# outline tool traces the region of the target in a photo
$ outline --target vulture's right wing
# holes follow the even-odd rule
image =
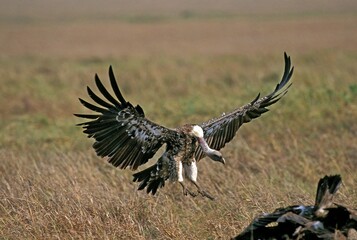
[[[135,107],[129,102],[125,100],[120,91],[113,73],[111,65],[109,71],[110,83],[117,99],[114,98],[106,89],[96,74],[95,78],[95,82],[101,94],[105,97],[107,101],[98,96],[87,86],[88,95],[100,106],[94,105],[82,99],[78,100],[87,108],[97,113],[94,114],[75,114],[75,116],[90,119],[92,120],[77,125],[84,127],[84,131],[90,139],[92,137],[96,140],[93,146],[98,156],[105,157],[109,157],[109,162],[115,166],[123,169],[129,167],[134,170],[152,158],[159,148],[170,139],[174,139],[179,136],[175,131],[159,125],[148,120],[145,116],[143,109],[138,105]]]

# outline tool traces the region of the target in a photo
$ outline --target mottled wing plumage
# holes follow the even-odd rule
[[[233,239],[237,240],[264,239],[337,239],[335,234],[340,234],[344,238],[350,234],[351,230],[357,230],[357,219],[355,211],[339,204],[332,203],[332,196],[335,195],[341,184],[341,175],[334,175],[321,178],[318,184],[316,201],[315,205],[311,206],[297,205],[276,209],[273,213],[261,215],[254,219],[250,225],[237,236]],[[316,210],[321,207],[321,203],[325,202],[324,198],[326,198],[332,207],[324,208],[327,214],[319,215]]]
[[[268,214],[262,214],[262,215],[255,218],[253,220],[250,225],[248,225],[244,231],[239,235],[242,236],[253,231],[261,231],[266,228],[265,227],[271,223],[276,222],[279,217],[280,217],[288,211],[275,211],[275,212]]]
[[[282,224],[278,225],[277,222],[285,216],[290,213],[291,210],[293,210],[293,207],[289,207],[287,208],[283,208],[277,209],[272,213],[266,214],[256,217],[240,234],[233,238],[235,240],[239,240],[262,239],[273,239],[278,234],[284,235],[285,234],[289,235],[288,232],[293,232],[292,229],[296,226],[293,224]]]
[[[142,108],[138,104],[135,108],[131,103],[126,101],[122,95],[117,84],[111,66],[109,70],[110,83],[116,98],[109,93],[96,74],[95,81],[97,87],[106,100],[98,96],[87,86],[88,94],[97,105],[92,104],[82,99],[78,100],[87,108],[95,112],[94,114],[75,114],[75,116],[83,118],[91,119],[91,121],[78,124],[84,128],[84,133],[96,140],[93,146],[98,156],[105,157],[109,157],[109,162],[114,165],[123,169],[129,167],[134,170],[152,158],[159,148],[171,138],[175,139],[176,132],[152,122],[147,119]]]
[[[205,138],[210,147],[214,149],[219,150],[225,146],[225,144],[232,140],[238,130],[242,124],[249,122],[253,119],[258,117],[269,110],[267,107],[279,101],[287,92],[292,83],[288,84],[288,83],[293,73],[293,67],[291,67],[291,59],[284,52],[285,69],[281,80],[272,93],[264,97],[260,98],[260,93],[255,99],[249,103],[227,114],[221,116],[199,125],[203,128]],[[197,160],[202,159],[204,155],[201,148],[197,148],[195,152],[195,156]]]

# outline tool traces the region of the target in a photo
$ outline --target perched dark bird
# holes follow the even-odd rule
[[[213,160],[224,164],[225,160],[219,150],[232,140],[240,126],[268,111],[267,107],[275,103],[285,95],[291,84],[288,83],[293,73],[290,58],[284,52],[285,68],[281,81],[277,85],[273,92],[266,96],[260,98],[260,94],[251,102],[229,113],[200,124],[188,124],[175,128],[168,128],[157,124],[146,118],[143,110],[139,105],[135,106],[125,100],[118,86],[111,66],[109,70],[109,77],[111,86],[115,96],[111,95],[104,86],[97,75],[95,75],[95,83],[103,97],[98,96],[87,86],[88,94],[97,105],[92,104],[82,99],[78,99],[88,109],[95,112],[91,114],[74,114],[78,117],[90,119],[90,121],[78,124],[84,128],[84,132],[91,138],[95,139],[93,146],[98,156],[108,157],[111,164],[122,169],[128,168],[135,170],[141,165],[146,163],[158,150],[162,145],[166,144],[166,150],[154,165],[140,172],[134,174],[134,181],[140,182],[139,190],[146,188],[148,193],[155,194],[159,188],[165,186],[165,181],[169,179],[173,182],[178,181],[182,186],[185,195],[195,196],[198,194],[187,189],[183,182],[185,173],[186,177],[196,186],[200,195],[213,199],[211,195],[201,189],[197,183],[197,169],[196,162],[206,156]]]
[[[248,240],[259,239],[263,240],[284,239],[346,239],[350,236],[351,232],[357,230],[357,215],[356,211],[333,202],[333,198],[340,186],[342,181],[340,175],[335,175],[331,176],[326,176],[320,179],[318,183],[315,204],[312,206],[296,205],[277,209],[272,213],[262,215],[255,218],[249,226],[241,233],[233,239],[236,240]]]

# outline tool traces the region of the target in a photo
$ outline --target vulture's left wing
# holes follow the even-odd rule
[[[255,239],[281,239],[275,234],[279,233],[283,235],[282,231],[281,227],[277,224],[279,219],[288,214],[293,212],[289,212],[294,208],[292,206],[287,208],[281,208],[277,209],[272,213],[267,214],[267,213],[261,215],[254,218],[252,222],[238,235],[231,239],[238,240],[251,240],[253,235]]]
[[[268,95],[260,98],[260,93],[255,99],[249,103],[227,114],[222,115],[222,116],[211,120],[200,125],[204,132],[204,137],[210,147],[216,150],[219,150],[225,146],[225,144],[232,140],[238,130],[242,124],[249,122],[253,119],[270,110],[267,107],[279,101],[287,92],[292,83],[288,84],[288,83],[293,73],[293,67],[291,67],[291,59],[284,52],[285,68],[281,81],[277,85],[274,91]],[[195,157],[197,161],[205,156],[200,147],[197,147],[195,151]]]
[[[109,72],[110,82],[116,98],[111,95],[106,89],[96,74],[95,79],[96,84],[99,90],[106,100],[106,101],[97,95],[87,86],[88,94],[97,105],[92,104],[82,99],[78,100],[87,108],[95,112],[94,114],[75,114],[75,116],[92,120],[77,125],[84,127],[84,133],[96,140],[93,146],[98,156],[104,157],[107,156],[110,163],[123,169],[129,167],[134,170],[152,158],[159,148],[170,139],[174,139],[178,136],[175,131],[157,124],[147,119],[142,108],[138,104],[135,108],[131,103],[126,101],[122,95],[117,84],[111,66]]]

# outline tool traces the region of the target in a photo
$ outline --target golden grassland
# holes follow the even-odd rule
[[[235,17],[225,18],[172,19],[168,21],[131,22],[110,20],[97,23],[90,22],[10,23],[0,25],[0,118],[0,238],[9,239],[196,239],[226,239],[235,235],[247,225],[255,215],[288,205],[301,203],[312,204],[318,179],[324,175],[341,173],[344,183],[336,200],[352,207],[357,207],[357,80],[356,31],[353,31],[357,18],[352,15],[337,14],[318,17],[286,16],[261,20]],[[213,201],[200,197],[193,198],[183,196],[179,184],[168,184],[155,197],[136,190],[137,184],[131,182],[131,172],[116,169],[97,156],[91,147],[92,141],[86,138],[75,124],[79,122],[72,114],[86,111],[78,102],[77,97],[86,98],[85,85],[94,87],[93,76],[96,71],[106,84],[108,65],[112,65],[124,94],[133,104],[140,104],[150,119],[170,127],[188,122],[199,123],[251,101],[258,92],[269,93],[280,78],[283,68],[283,50],[290,54],[295,68],[292,87],[286,96],[262,117],[242,127],[233,141],[222,151],[227,161],[226,166],[204,159],[199,164],[199,183],[217,198]]]

